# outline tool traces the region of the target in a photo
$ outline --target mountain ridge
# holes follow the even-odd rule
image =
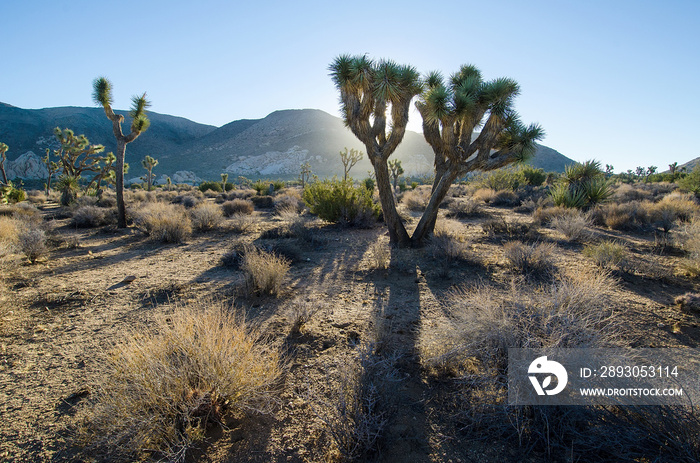
[[[159,160],[156,176],[171,175],[178,171],[188,171],[204,179],[218,179],[220,173],[227,172],[231,179],[238,175],[253,177],[296,178],[302,163],[309,162],[314,173],[322,177],[342,174],[342,166],[338,152],[347,147],[364,151],[364,147],[339,118],[318,109],[286,109],[275,111],[260,119],[240,119],[218,127],[198,123],[182,117],[150,112],[151,128],[127,146],[126,161],[133,167],[126,178],[136,178],[141,175],[140,162],[147,154]],[[85,134],[91,143],[104,145],[107,152],[116,150],[111,124],[101,108],[89,108],[72,106],[37,109],[24,109],[0,102],[0,140],[9,145],[8,160],[14,160],[28,151],[33,151],[42,157],[46,148],[56,148],[57,144],[53,132],[54,127],[70,128],[77,134]],[[401,160],[407,175],[417,175],[432,171],[433,152],[420,133],[408,131],[393,157]],[[538,151],[529,163],[549,171],[563,171],[565,165],[576,162],[549,147],[538,145]],[[372,168],[366,157],[353,168],[352,174],[358,176]],[[128,116],[126,111],[115,112]]]

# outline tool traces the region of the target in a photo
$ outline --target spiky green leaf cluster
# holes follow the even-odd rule
[[[107,78],[103,77],[99,77],[93,81],[93,92],[92,96],[94,103],[103,106],[109,106],[113,103],[112,88],[112,84]]]

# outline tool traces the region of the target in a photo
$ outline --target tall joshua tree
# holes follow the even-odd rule
[[[142,160],[142,166],[146,169],[148,173],[147,182],[147,191],[151,191],[153,182],[153,176],[152,172],[153,168],[158,165],[158,160],[148,155]]]
[[[395,192],[397,187],[399,177],[404,174],[404,170],[402,167],[400,160],[392,160],[388,162],[388,166],[390,170],[390,174],[393,182],[393,188]]]
[[[412,237],[414,244],[419,244],[434,231],[439,206],[455,179],[475,170],[489,171],[526,159],[534,153],[536,146],[535,141],[544,137],[544,130],[537,124],[524,125],[513,107],[515,98],[520,92],[519,85],[511,78],[500,78],[490,81],[484,81],[479,70],[474,65],[465,65],[445,83],[439,72],[431,72],[425,79],[423,91],[416,105],[422,117],[424,137],[431,146],[435,155],[434,167],[436,173],[430,200]],[[476,128],[481,128],[480,134],[475,133]]]
[[[124,166],[126,145],[134,140],[150,126],[150,122],[146,114],[146,110],[150,105],[145,92],[140,96],[132,96],[132,107],[129,114],[132,119],[129,135],[123,135],[121,124],[124,120],[124,116],[115,113],[112,109],[111,105],[113,101],[111,82],[103,76],[94,80],[93,85],[93,100],[104,108],[105,113],[112,123],[117,145],[115,173],[116,177],[116,191],[119,228],[126,228],[126,216],[124,200]]]
[[[397,212],[395,201],[392,191],[387,163],[389,158],[400,144],[404,137],[412,99],[421,92],[422,85],[420,75],[414,67],[398,64],[389,60],[374,61],[364,56],[341,55],[334,60],[329,67],[333,81],[340,92],[341,107],[345,123],[353,133],[365,146],[368,158],[373,165],[385,222],[387,223],[391,243],[403,246],[410,246],[411,240]],[[389,117],[391,122],[387,124]]]
[[[492,170],[526,158],[534,152],[535,141],[543,137],[544,132],[538,124],[524,125],[513,108],[513,102],[519,91],[518,84],[511,79],[503,78],[485,82],[475,66],[463,66],[446,84],[439,73],[433,72],[423,81],[413,67],[399,66],[389,60],[376,63],[366,57],[341,55],[330,66],[332,78],[340,92],[341,106],[346,125],[367,147],[368,156],[374,167],[384,216],[389,230],[390,242],[400,246],[421,245],[434,229],[439,206],[455,179],[473,170]],[[435,177],[430,201],[412,237],[409,237],[397,213],[389,178],[387,163],[389,156],[394,152],[404,135],[411,101],[416,95],[421,95],[416,105],[423,119],[423,133],[435,154]],[[391,112],[391,131],[386,133],[387,111]],[[480,127],[482,131],[475,137],[473,132]]]

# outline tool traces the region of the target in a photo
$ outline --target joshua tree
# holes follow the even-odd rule
[[[365,56],[340,55],[330,66],[331,76],[340,93],[341,107],[345,123],[353,133],[365,146],[368,158],[374,168],[384,219],[387,224],[391,243],[406,246],[410,245],[411,240],[398,214],[390,180],[387,162],[404,137],[412,99],[421,92],[421,81],[419,73],[414,67],[397,64],[389,59],[375,62]],[[387,126],[388,117],[392,122]]]
[[[168,175],[166,178],[167,189],[169,192],[172,188],[172,181],[170,177]]]
[[[389,166],[391,176],[393,180],[393,187],[394,191],[396,191],[398,180],[398,178],[405,172],[401,165],[401,160],[390,160],[388,163],[388,168]]]
[[[228,173],[223,173],[221,174],[222,184],[222,191],[225,193],[227,191],[226,188],[228,177]]]
[[[308,162],[301,164],[300,179],[302,188],[304,188],[306,183],[307,183],[312,174],[311,166]]]
[[[678,162],[673,162],[675,163],[669,164],[669,170],[672,175],[675,176],[676,173],[678,168]]]
[[[152,169],[158,165],[158,160],[148,155],[142,160],[142,165],[147,171],[147,191],[151,191],[152,187],[153,178]]]
[[[524,126],[513,109],[513,102],[519,91],[519,85],[511,79],[502,78],[487,82],[483,81],[480,71],[473,66],[464,66],[445,84],[439,73],[433,72],[423,82],[413,67],[399,66],[389,60],[375,63],[364,56],[343,56],[337,57],[330,67],[333,80],[340,92],[342,110],[346,124],[367,148],[368,156],[374,168],[385,220],[389,229],[390,242],[400,246],[421,245],[434,229],[439,206],[454,180],[473,170],[492,170],[524,159],[535,151],[535,141],[543,137],[544,132],[538,124]],[[423,119],[423,133],[435,154],[435,178],[429,203],[412,237],[409,237],[397,213],[389,179],[387,161],[402,140],[405,131],[411,99],[420,94],[420,98],[416,105]],[[386,112],[391,107],[391,132],[386,133]],[[483,128],[475,137],[474,129]]]
[[[59,127],[55,127],[54,133],[60,145],[59,149],[53,150],[53,154],[58,157],[59,167],[62,172],[62,176],[68,177],[79,181],[85,173],[90,172],[94,173],[98,177],[102,170],[101,163],[106,160],[106,156],[98,155],[104,151],[104,146],[91,144],[85,135],[76,136],[72,130],[68,129],[61,130]],[[48,159],[49,153],[47,149],[47,157],[45,157],[45,163]],[[47,169],[51,170],[51,166],[47,166]],[[94,184],[94,178],[90,185]]]
[[[649,179],[650,176],[656,173],[658,167],[652,165],[647,168],[645,172],[645,183],[648,183]]]
[[[117,141],[116,166],[116,191],[119,228],[126,228],[126,214],[124,200],[124,166],[126,145],[134,140],[142,133],[148,129],[150,122],[146,114],[146,110],[150,105],[144,92],[141,96],[132,96],[132,108],[129,114],[132,120],[129,134],[125,136],[122,131],[121,123],[125,120],[123,116],[115,113],[112,109],[111,105],[113,101],[111,82],[103,76],[93,81],[93,100],[104,108],[105,113],[112,123],[115,137]]]
[[[614,169],[613,165],[607,164],[605,166],[605,176],[608,178],[614,175]]]
[[[341,161],[344,167],[344,181],[347,181],[348,176],[350,169],[362,159],[363,153],[359,151],[351,148],[349,152],[346,146],[343,151],[340,151]]]
[[[47,181],[45,185],[46,189],[46,195],[48,199],[51,185],[51,181],[53,177],[58,171],[60,167],[58,163],[50,160],[50,156],[51,152],[49,148],[46,148],[46,155],[43,159],[47,169],[48,174]]]
[[[2,175],[3,184],[7,185],[9,183],[8,182],[4,166],[4,164],[6,160],[6,153],[9,148],[7,144],[3,143],[0,143],[0,172]]]

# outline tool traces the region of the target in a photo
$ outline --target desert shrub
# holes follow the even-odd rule
[[[700,294],[692,293],[686,293],[682,295],[675,298],[674,302],[679,306],[681,310],[689,312],[700,312]]]
[[[272,196],[267,195],[263,196],[254,196],[249,199],[254,205],[256,207],[260,209],[270,209],[274,207],[274,201]]]
[[[675,241],[679,247],[686,252],[686,256],[681,263],[681,268],[690,275],[695,277],[700,275],[700,217],[696,216],[692,221],[681,227],[675,237]]]
[[[30,203],[34,204],[38,204],[40,205],[46,203],[47,199],[45,194],[43,191],[39,190],[30,190],[27,194],[27,199]]]
[[[491,189],[495,191],[503,190],[514,191],[521,185],[526,183],[526,179],[521,170],[520,170],[509,167],[494,170],[482,173],[476,176],[472,181],[474,188],[484,188]]]
[[[610,240],[606,240],[596,244],[591,244],[584,247],[583,252],[585,256],[590,258],[600,267],[607,269],[617,268],[624,269],[626,265],[629,252],[625,246],[615,241]]]
[[[271,189],[273,193],[280,190],[286,186],[285,182],[280,180],[276,180],[272,181],[268,180],[258,180],[250,186],[257,192],[258,195],[266,195],[270,193]]]
[[[634,201],[652,200],[652,194],[640,186],[622,183],[614,191],[612,197],[613,202],[618,203],[624,203]]]
[[[384,243],[378,242],[374,242],[368,249],[370,256],[371,267],[375,269],[387,269],[390,263],[391,255],[389,247]]]
[[[184,461],[185,451],[204,439],[207,427],[221,424],[231,412],[249,411],[266,412],[273,400],[282,373],[280,353],[267,339],[236,316],[223,303],[207,301],[178,307],[170,314],[157,316],[153,328],[126,334],[125,338],[102,356],[98,365],[97,382],[89,404],[84,410],[83,438],[89,443],[88,452],[97,452],[99,459],[121,458],[140,461],[147,454],[169,461]]]
[[[303,198],[312,213],[324,220],[334,223],[339,223],[351,226],[368,227],[375,223],[381,214],[381,207],[375,203],[372,197],[372,193],[363,187],[356,187],[349,181],[326,180],[309,184],[304,188]]]
[[[550,207],[539,207],[534,210],[533,215],[533,221],[541,225],[550,225],[553,220],[558,217],[573,216],[577,215],[579,213],[574,209],[568,208],[561,206],[552,206]]]
[[[496,191],[492,189],[488,188],[480,188],[475,191],[472,196],[473,199],[482,201],[487,204],[491,202],[496,195]]]
[[[170,204],[156,203],[148,203],[140,209],[132,212],[136,226],[147,234],[152,240],[170,243],[180,243],[186,240],[190,235],[192,231],[191,221],[186,211],[182,206]]]
[[[539,186],[543,184],[547,177],[547,175],[542,168],[535,168],[529,165],[525,165],[520,168],[520,172],[524,179],[526,184],[532,186]]]
[[[194,196],[190,194],[184,195],[178,195],[171,200],[172,204],[179,204],[183,206],[188,209],[196,207],[200,202],[200,200]]]
[[[223,194],[218,192],[208,189],[203,192],[203,193],[206,198],[214,198],[221,194]]]
[[[481,225],[482,229],[489,238],[496,239],[515,239],[533,241],[537,239],[539,235],[536,225],[515,221],[509,221],[503,218],[491,219],[484,221]]]
[[[616,230],[634,230],[642,227],[649,222],[648,208],[642,203],[634,201],[620,204],[612,203],[596,207],[590,211],[590,216],[594,223]]]
[[[536,278],[549,276],[555,271],[554,258],[555,247],[550,243],[546,243],[524,244],[518,241],[513,241],[504,244],[504,256],[510,268],[523,275]]]
[[[12,217],[4,216],[0,216],[0,243],[8,245],[16,245],[18,242],[18,235],[21,228],[21,224],[20,220]]]
[[[419,186],[417,189],[406,192],[402,195],[401,201],[410,211],[424,211],[431,197],[431,188],[428,186]]]
[[[445,217],[452,218],[467,218],[478,217],[484,214],[481,203],[471,198],[463,200],[456,200],[451,202],[447,207],[448,211]]]
[[[236,199],[225,202],[221,206],[223,213],[226,217],[230,217],[237,214],[252,214],[254,211],[254,206],[253,202],[249,200],[239,199]]]
[[[464,286],[454,289],[443,305],[450,317],[450,326],[441,328],[426,336],[421,343],[421,355],[427,366],[435,368],[437,372],[471,376],[471,379],[489,381],[484,377],[498,371],[501,382],[507,377],[508,348],[540,348],[609,347],[614,345],[619,335],[616,324],[612,318],[610,299],[615,283],[606,271],[582,272],[578,271],[557,275],[554,283],[540,286],[534,283],[513,282],[506,290],[489,285]]]
[[[105,208],[115,208],[117,204],[116,197],[112,195],[103,194],[98,200],[96,204],[97,206]]]
[[[221,223],[223,219],[221,208],[217,205],[208,202],[204,202],[189,211],[190,216],[193,228],[198,231],[208,231],[217,228]]]
[[[570,241],[579,241],[587,235],[588,229],[592,223],[587,214],[579,211],[580,210],[574,210],[575,214],[566,214],[555,216],[551,221],[551,226],[556,230],[561,233]]]
[[[700,207],[693,196],[689,194],[683,194],[676,192],[674,192],[662,198],[659,202],[655,204],[657,210],[670,216],[675,217],[675,219],[685,222],[689,221],[692,217],[700,212]],[[654,216],[654,211],[650,214]]]
[[[199,191],[203,193],[207,191],[208,190],[210,190],[217,193],[221,193],[223,191],[221,182],[209,181],[203,181],[198,187]]]
[[[273,199],[275,211],[279,213],[279,211],[286,210],[296,212],[302,211],[305,205],[305,204],[298,189],[289,189],[284,191],[285,194],[279,194]]]
[[[458,221],[452,220],[444,220],[437,223],[435,227],[434,232],[430,239],[428,247],[428,252],[436,259],[451,261],[455,260],[466,259],[468,255],[469,243],[462,232],[463,227]]]
[[[549,195],[543,195],[534,199],[531,197],[521,199],[521,204],[513,210],[516,212],[527,213],[532,213],[540,209],[544,209],[548,208],[553,207],[553,203]]]
[[[679,179],[677,183],[680,187],[680,188],[693,194],[700,197],[700,164],[697,164],[690,173],[681,179]]]
[[[516,206],[519,202],[519,196],[512,191],[508,190],[500,190],[495,192],[494,196],[490,200],[490,204],[494,206]]]
[[[229,224],[232,230],[237,233],[244,233],[250,229],[255,223],[255,219],[251,215],[238,213],[233,215],[229,220]]]
[[[376,343],[366,343],[356,346],[355,359],[343,365],[339,377],[329,377],[323,382],[331,386],[329,393],[322,395],[310,388],[305,396],[306,401],[319,419],[323,422],[335,445],[341,461],[374,461],[378,451],[377,446],[389,422],[389,418],[395,408],[394,390],[401,378],[394,366],[395,357],[379,355]]]
[[[35,263],[40,258],[44,256],[48,253],[47,242],[47,238],[44,230],[36,228],[21,227],[18,234],[18,246],[28,259],[30,263]]]
[[[84,228],[97,227],[112,223],[114,223],[116,218],[115,213],[117,211],[109,210],[95,205],[79,206],[73,211],[72,218],[72,223],[75,227]]]
[[[286,277],[290,267],[289,261],[273,253],[266,252],[254,246],[247,246],[242,257],[241,268],[245,274],[247,290],[251,293],[278,296],[281,290],[283,281]]]
[[[375,183],[376,183],[374,178],[369,178],[369,177],[364,179],[361,183],[368,191],[373,192],[375,187]]]
[[[600,162],[596,161],[587,161],[582,164],[566,165],[565,172],[557,184],[549,190],[555,205],[560,206],[576,208],[588,208],[605,201],[612,195],[612,188],[610,182],[605,178],[605,174],[600,168]]]
[[[247,199],[256,195],[256,191],[252,189],[237,189],[229,192],[227,198],[228,200],[239,199]]]

